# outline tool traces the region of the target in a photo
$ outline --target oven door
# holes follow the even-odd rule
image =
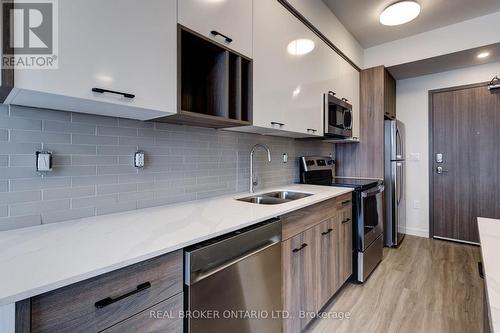
[[[366,190],[361,193],[361,220],[363,233],[362,240],[362,247],[363,251],[371,245],[383,232],[383,196],[384,186],[380,185],[376,187]]]

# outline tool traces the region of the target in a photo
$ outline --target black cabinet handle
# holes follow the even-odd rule
[[[305,243],[303,243],[300,248],[293,249],[293,250],[294,253],[298,252],[302,250],[309,245]]]
[[[342,98],[342,101],[347,102],[348,102],[348,99],[346,98]]]
[[[478,262],[478,269],[479,277],[482,279],[484,279],[484,273],[483,266],[482,262]]]
[[[136,95],[132,94],[121,92],[110,90],[99,88],[92,88],[92,91],[98,93],[104,94],[105,93],[109,93],[114,94],[121,95],[126,98],[132,99],[136,97],[134,96]]]
[[[149,282],[145,282],[145,283],[138,285],[136,289],[127,293],[122,295],[115,298],[108,297],[99,301],[96,302],[95,305],[96,308],[103,308],[112,304],[128,297],[141,292],[151,287],[151,283]]]
[[[315,133],[318,131],[315,129],[308,128],[307,131],[311,131]]]
[[[271,122],[271,125],[275,125],[284,126],[285,124],[284,123],[276,122]]]
[[[344,224],[352,220],[349,218],[347,219],[343,221],[342,220],[342,224]]]
[[[329,234],[334,230],[330,228],[326,231],[321,233],[321,235],[325,236]]]
[[[328,94],[334,96],[336,95],[336,93],[332,91],[328,91]]]
[[[352,201],[350,200],[346,200],[348,201],[344,201],[340,204],[343,206],[344,206],[350,203]]]
[[[234,40],[233,39],[217,31],[213,30],[212,29],[211,34],[215,36],[213,37],[219,36],[223,37],[226,43],[230,43]]]

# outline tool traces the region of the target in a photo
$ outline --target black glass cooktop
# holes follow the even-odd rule
[[[348,187],[364,190],[367,189],[380,185],[383,182],[381,180],[371,179],[353,178],[349,178],[335,177],[332,179],[331,186]]]

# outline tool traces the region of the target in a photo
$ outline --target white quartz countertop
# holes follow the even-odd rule
[[[9,231],[0,232],[0,306],[11,303],[112,271],[136,263],[189,246],[196,243],[225,234],[352,191],[350,188],[307,185],[290,185],[265,191],[290,190],[315,194],[306,198],[278,205],[258,205],[234,200],[250,194],[245,193],[177,204],[76,220]]]
[[[488,302],[489,306],[490,316],[493,332],[500,332],[500,261],[499,257],[500,253],[500,220],[484,218],[478,218],[478,222],[480,239],[483,264],[484,274],[486,282]]]

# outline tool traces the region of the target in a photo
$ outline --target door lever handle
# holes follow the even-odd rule
[[[439,174],[445,173],[450,171],[443,169],[443,167],[439,166],[436,168],[436,172]]]

